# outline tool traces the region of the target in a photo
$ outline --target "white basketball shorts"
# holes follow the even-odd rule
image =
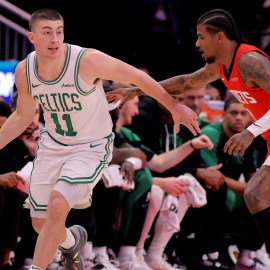
[[[89,143],[74,145],[63,145],[53,140],[47,132],[43,131],[39,140],[31,178],[29,195],[31,215],[32,217],[45,218],[50,195],[52,190],[56,190],[62,194],[69,204],[70,208],[85,208],[91,205],[91,200],[92,190],[100,179],[104,168],[107,167],[112,158],[113,143],[114,135],[113,133],[102,139]]]

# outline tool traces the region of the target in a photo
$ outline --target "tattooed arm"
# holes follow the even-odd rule
[[[179,75],[160,81],[159,82],[166,91],[172,95],[177,96],[189,91],[198,89],[209,83],[210,83],[220,78],[218,64],[206,64],[204,67],[192,73],[188,74]],[[146,94],[136,87],[132,87],[130,88],[120,88],[106,93],[107,98],[109,102],[115,102],[121,99],[121,104],[123,104],[127,101],[133,99],[135,96],[144,95]]]
[[[212,82],[216,80],[220,77],[219,72],[219,68],[217,64],[206,64],[206,66],[192,73],[188,74],[179,75],[159,82],[163,87],[168,92],[172,95],[180,95],[188,91],[195,90],[196,90],[202,87],[207,84]]]
[[[242,79],[246,85],[252,88],[259,87],[261,88],[269,94],[270,94],[270,62],[268,58],[261,54],[255,51],[253,51],[242,55],[238,63],[238,68],[241,75]],[[234,135],[227,141],[224,147],[224,151],[231,155],[237,155],[238,151],[242,156],[245,151],[255,137],[261,134],[270,128],[270,109],[259,119],[258,119],[246,129],[241,132]]]
[[[242,78],[246,85],[253,88],[256,87],[260,87],[265,90],[269,95],[270,93],[270,62],[268,58],[258,52],[254,51],[250,52],[242,55],[238,63],[238,68]]]

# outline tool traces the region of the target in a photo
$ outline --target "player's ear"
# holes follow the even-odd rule
[[[28,38],[31,43],[34,44],[34,37],[33,32],[28,32]]]
[[[217,33],[217,38],[219,43],[221,43],[224,39],[226,37],[224,33],[224,32],[221,31]]]

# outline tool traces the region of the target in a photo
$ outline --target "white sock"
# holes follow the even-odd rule
[[[174,233],[174,231],[172,230],[167,230],[167,228],[164,217],[161,215],[159,215],[155,225],[154,234],[153,238],[147,252],[147,258],[157,257],[162,257],[164,250],[167,244],[171,238]]]
[[[152,241],[148,249],[147,253],[147,257],[150,258],[158,256],[158,257],[162,257],[164,251],[166,246],[171,238],[175,232],[172,228],[172,230],[168,230],[166,225],[166,221],[163,215],[159,215],[155,225],[154,234]],[[179,196],[179,201],[178,212],[177,214],[179,218],[179,222],[181,222],[186,212],[189,207],[186,198],[185,194],[183,194]]]
[[[120,261],[124,261],[129,260],[133,257],[131,256],[136,256],[135,250],[136,252],[136,246],[126,246],[122,245],[124,246],[120,246],[120,249],[118,254],[118,258]]]
[[[59,245],[65,249],[69,249],[75,245],[75,239],[73,235],[70,230],[71,229],[66,228],[66,232],[67,234],[66,239]]]
[[[85,246],[81,252],[82,255],[85,259],[92,260],[95,258],[95,254],[93,250],[92,242],[87,242]]]
[[[94,250],[95,254],[107,255],[107,247],[105,246],[101,246],[103,247],[94,247]]]
[[[45,270],[43,269],[32,264],[29,270]]]

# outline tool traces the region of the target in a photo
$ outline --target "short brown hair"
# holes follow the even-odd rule
[[[29,30],[32,31],[33,25],[34,25],[36,21],[41,20],[53,20],[51,21],[62,20],[64,23],[64,20],[62,16],[56,10],[45,8],[47,9],[40,9],[36,11],[33,13],[29,22]]]

